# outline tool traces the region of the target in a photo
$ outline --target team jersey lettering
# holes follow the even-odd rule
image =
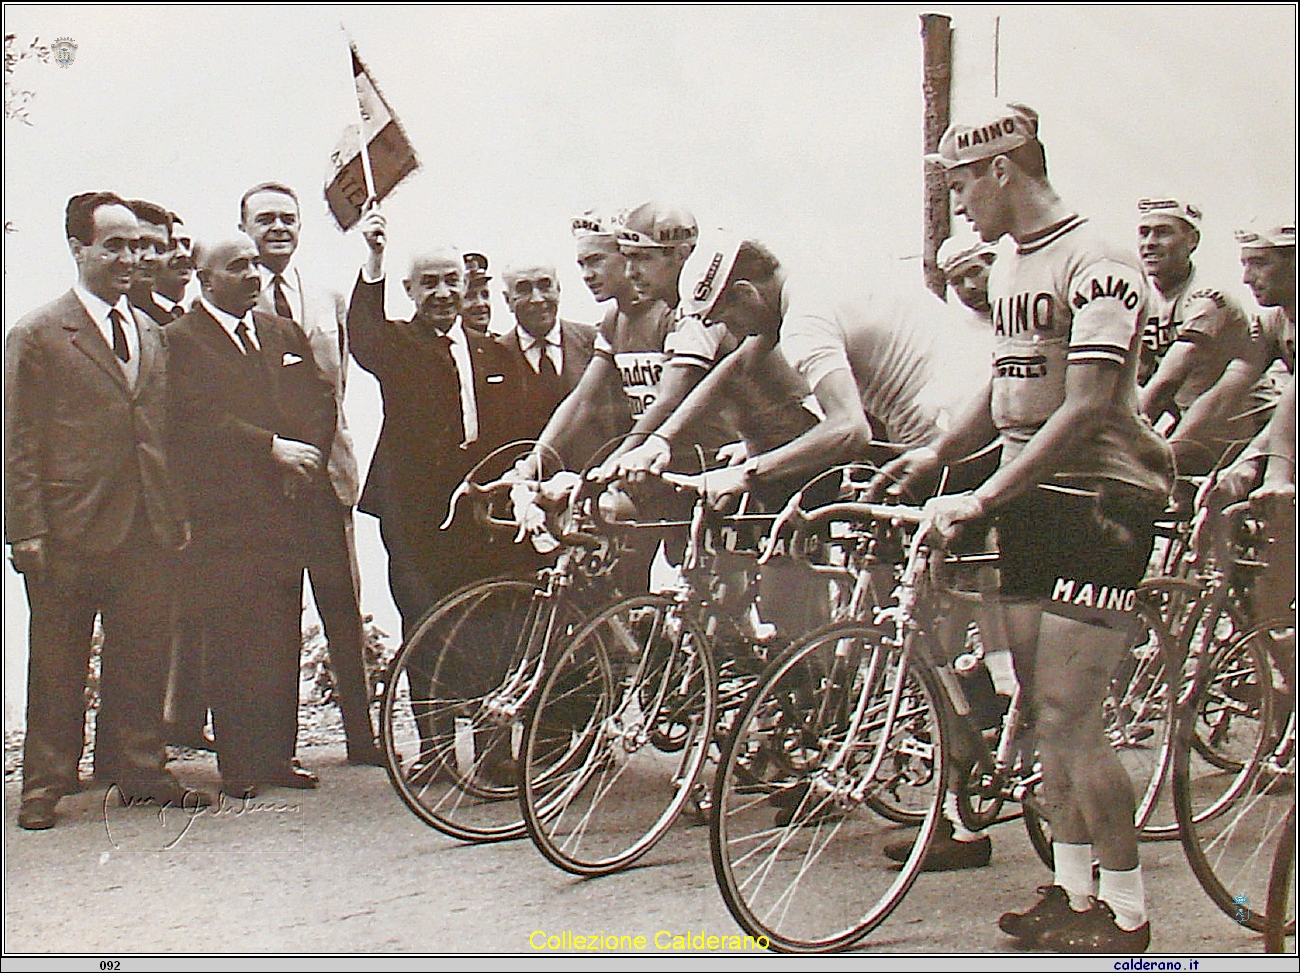
[[[1095,277],[1075,291],[1071,302],[1077,311],[1092,301],[1102,298],[1113,298],[1120,301],[1127,310],[1135,310],[1141,298],[1140,291],[1127,280],[1108,275],[1104,284]]]
[[[1053,295],[1045,292],[1033,293],[1024,292],[995,300],[993,311],[993,322],[996,335],[1001,337],[1016,336],[1032,330],[1046,332],[1053,330],[1055,305]]]
[[[995,361],[995,370],[998,378],[1042,378],[1047,376],[1049,372],[1048,358],[1044,355],[1030,355],[1026,356],[1008,356],[998,357]]]
[[[618,368],[624,393],[627,397],[633,417],[639,417],[657,397],[658,388],[668,356],[665,352],[647,351],[643,352],[621,352],[614,355],[615,363]]]

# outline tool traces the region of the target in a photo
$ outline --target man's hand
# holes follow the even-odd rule
[[[719,509],[725,504],[728,498],[742,494],[748,487],[748,475],[744,466],[731,466],[704,474],[703,481],[706,498],[712,507]]]
[[[377,205],[368,210],[362,217],[357,225],[367,245],[369,253],[364,269],[365,278],[375,281],[381,277],[384,251],[386,243],[386,220]]]
[[[11,559],[16,572],[23,574],[38,574],[44,571],[46,567],[46,563],[44,542],[42,537],[36,537],[14,542],[11,547]]]
[[[934,447],[924,446],[906,452],[883,466],[880,472],[869,482],[867,496],[869,501],[877,501],[883,496],[898,498],[916,482],[939,468],[941,461]]]
[[[613,460],[613,475],[632,484],[638,484],[646,481],[649,477],[662,472],[667,466],[671,457],[671,449],[665,441],[652,436],[644,443],[623,453]]]
[[[187,549],[192,540],[192,523],[188,520],[184,520],[181,525],[181,540],[176,547],[176,552],[181,552]]]
[[[286,471],[308,480],[321,469],[323,457],[319,449],[309,444],[276,436],[272,441],[271,458]]]
[[[719,447],[715,457],[725,466],[741,465],[749,458],[748,448],[742,440]]]
[[[945,544],[949,543],[960,533],[961,525],[984,515],[985,511],[983,502],[973,493],[968,492],[963,494],[943,495],[933,498],[925,504],[924,510],[932,524],[932,530],[940,536]]]

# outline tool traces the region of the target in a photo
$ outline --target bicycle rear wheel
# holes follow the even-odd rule
[[[710,838],[715,876],[729,911],[746,932],[785,952],[825,952],[853,947],[888,917],[916,879],[938,820],[943,788],[943,737],[930,675],[872,627],[850,622],[835,624],[798,640],[770,665],[738,717],[718,768]],[[920,828],[901,826],[875,810],[878,805],[923,811]],[[883,846],[903,837],[912,842],[902,868],[891,865],[882,854]],[[760,784],[749,769],[757,764],[769,770]]]
[[[706,757],[716,718],[717,674],[704,631],[675,601],[661,596],[647,595],[623,599],[592,618],[548,670],[528,716],[522,740],[522,810],[528,833],[544,856],[559,867],[578,875],[602,875],[625,867],[649,851],[670,827],[689,797]]]
[[[1265,929],[1264,907],[1272,858],[1283,833],[1286,816],[1294,800],[1294,700],[1275,659],[1294,658],[1294,626],[1288,623],[1257,626],[1241,635],[1201,672],[1189,704],[1180,715],[1173,781],[1176,812],[1187,861],[1208,895],[1225,914],[1259,933]],[[1199,736],[1217,759],[1208,762],[1194,741]]]
[[[562,609],[553,620],[549,601],[541,597],[535,582],[494,578],[456,591],[433,608],[395,657],[387,679],[381,712],[381,739],[391,783],[406,806],[425,823],[456,839],[478,842],[504,840],[523,836],[524,828],[516,800],[516,757],[522,699],[546,636],[547,623],[556,625],[555,634],[571,633],[579,618],[572,608]]]

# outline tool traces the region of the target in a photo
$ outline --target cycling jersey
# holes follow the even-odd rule
[[[849,370],[858,388],[865,414],[876,425],[873,436],[908,447],[927,444],[954,421],[969,402],[987,386],[992,336],[969,327],[953,309],[926,292],[900,295],[878,293],[833,297],[811,297],[787,282],[782,288],[780,350],[813,390],[830,372]]]
[[[1081,217],[1071,216],[1004,249],[991,270],[989,292],[996,343],[991,414],[1003,444],[1002,463],[1010,462],[1065,400],[1067,366],[1078,363],[1107,362],[1122,369],[1114,402],[1097,431],[1060,457],[1055,476],[1068,480],[1113,479],[1164,498],[1173,486],[1172,450],[1138,413],[1136,380],[1142,324],[1148,316],[1145,280],[1133,256],[1102,241]]]

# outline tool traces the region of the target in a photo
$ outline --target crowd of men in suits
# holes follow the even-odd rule
[[[54,826],[59,798],[85,788],[77,769],[84,744],[85,680],[95,617],[102,621],[101,685],[94,754],[94,783],[115,788],[125,802],[204,807],[213,796],[185,787],[167,770],[165,744],[216,750],[224,794],[248,799],[267,787],[314,788],[319,780],[295,760],[304,569],[324,626],[350,763],[382,766],[370,717],[353,516],[355,508],[380,517],[393,591],[407,631],[439,596],[465,581],[499,569],[509,553],[483,546],[464,524],[439,532],[452,488],[476,461],[506,441],[534,435],[581,375],[591,355],[595,328],[558,319],[559,281],[554,267],[539,261],[506,269],[502,279],[517,326],[504,336],[491,335],[488,259],[436,249],[415,257],[405,287],[417,310],[408,322],[387,322],[377,264],[358,281],[351,303],[303,274],[296,262],[301,210],[292,187],[263,182],[239,200],[239,232],[194,242],[180,216],[155,203],[94,191],[68,201],[65,231],[77,271],[72,290],[17,322],[6,341],[6,529],[15,568],[24,576],[31,616],[21,826],[34,831]],[[364,490],[342,404],[350,355],[380,380],[386,420]]]

